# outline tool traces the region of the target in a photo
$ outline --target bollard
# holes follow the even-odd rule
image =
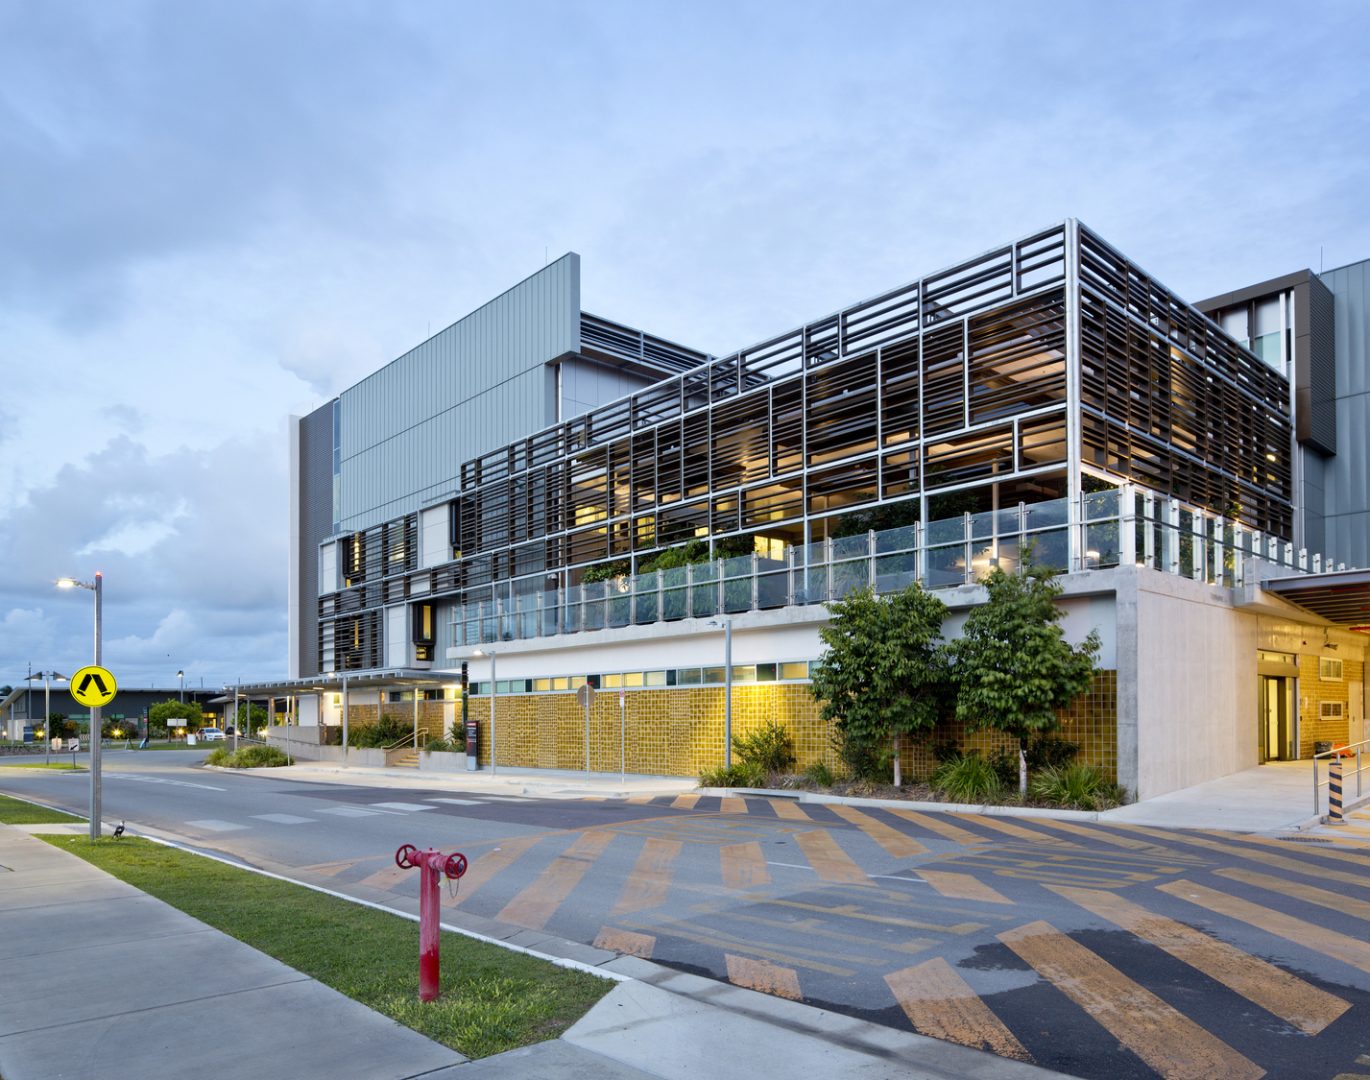
[[[417,868],[421,870],[420,890],[420,961],[419,968],[420,1000],[426,1002],[434,1000],[438,997],[440,958],[440,883],[443,876],[455,881],[463,876],[467,868],[467,859],[461,852],[446,856],[434,849],[419,851],[414,845],[404,844],[396,852],[396,864],[401,868]]]
[[[1343,814],[1342,761],[1339,754],[1330,761],[1329,776],[1329,790],[1328,799],[1329,805],[1328,824],[1340,826],[1346,824]]]

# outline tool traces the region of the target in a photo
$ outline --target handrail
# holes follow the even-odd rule
[[[1370,752],[1370,739],[1364,739],[1355,743],[1336,745],[1331,750],[1313,754],[1312,758],[1313,770],[1313,806],[1315,816],[1322,813],[1322,804],[1320,789],[1330,785],[1330,760],[1349,757],[1354,753],[1355,761],[1356,799],[1362,798],[1364,793],[1363,776],[1370,767],[1366,759]],[[1324,759],[1329,761],[1328,779],[1319,781],[1319,762]],[[1344,784],[1348,777],[1343,775]]]
[[[388,752],[402,748],[413,743],[414,739],[413,733],[409,732],[393,743],[384,745],[379,748],[388,753]]]

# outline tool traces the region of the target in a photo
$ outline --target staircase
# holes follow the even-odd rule
[[[417,750],[412,748],[387,760],[388,767],[400,767],[417,769],[419,766],[419,758]]]

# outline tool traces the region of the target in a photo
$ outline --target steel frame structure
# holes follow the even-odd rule
[[[1288,538],[1292,511],[1290,394],[1287,380],[1073,219],[856,304],[729,356],[701,361],[644,389],[460,465],[458,493],[448,501],[451,562],[424,570],[417,567],[417,513],[338,539],[343,588],[319,597],[319,655],[324,671],[381,667],[383,608],[400,603],[471,603],[567,588],[594,564],[612,562],[630,573],[655,553],[692,539],[759,538],[765,553],[783,560],[835,535],[1063,497],[1076,506],[1084,490],[1131,481],[1267,533]]]

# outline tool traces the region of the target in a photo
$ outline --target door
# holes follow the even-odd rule
[[[1293,680],[1283,676],[1260,676],[1260,735],[1261,761],[1282,760],[1292,760],[1296,757],[1292,700]]]
[[[1349,735],[1348,742],[1354,745],[1366,738],[1365,729],[1365,710],[1364,683],[1357,681],[1348,682],[1349,703]]]

